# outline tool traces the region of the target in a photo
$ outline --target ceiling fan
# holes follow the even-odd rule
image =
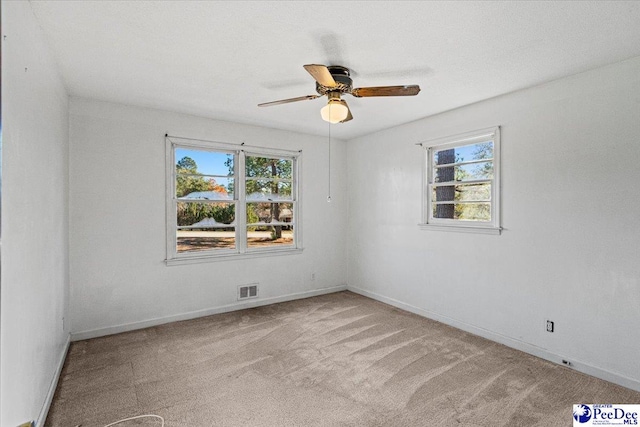
[[[304,65],[305,70],[311,74],[316,81],[316,90],[319,95],[310,95],[258,104],[259,107],[270,106],[306,100],[311,100],[326,95],[329,103],[321,109],[321,115],[324,120],[333,123],[342,123],[354,119],[346,102],[340,98],[344,93],[357,97],[401,96],[414,96],[420,92],[420,87],[416,85],[388,86],[353,88],[349,69],[342,66],[329,66],[314,64]]]

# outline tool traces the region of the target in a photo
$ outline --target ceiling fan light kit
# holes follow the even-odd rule
[[[369,87],[353,88],[349,69],[342,66],[329,66],[313,64],[303,66],[316,81],[316,91],[319,95],[311,95],[258,104],[260,107],[277,105],[305,100],[315,99],[321,96],[327,96],[328,102],[321,110],[321,116],[324,120],[333,124],[346,122],[354,119],[346,102],[340,98],[342,94],[348,94],[356,97],[401,96],[416,96],[420,91],[420,87],[416,85]]]
[[[333,124],[342,122],[346,120],[349,115],[349,109],[345,101],[341,100],[339,93],[335,92],[328,95],[329,99],[328,103],[321,110],[321,115],[322,119]]]

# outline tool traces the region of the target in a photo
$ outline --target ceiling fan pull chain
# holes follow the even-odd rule
[[[331,201],[331,128],[332,124],[330,123],[328,124],[329,128],[329,137],[328,158],[328,191],[327,202],[330,203]]]

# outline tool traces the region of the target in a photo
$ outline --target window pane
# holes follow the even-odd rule
[[[289,223],[293,222],[293,203],[275,203],[264,202],[260,203],[247,203],[247,224],[267,224],[276,222],[277,223]]]
[[[278,182],[271,180],[247,180],[246,185],[246,196],[247,200],[268,200],[272,201],[287,200],[292,200],[292,182]]]
[[[224,225],[233,224],[235,220],[235,203],[215,203],[193,202],[177,202],[177,223],[178,227],[192,226],[195,227],[223,227]]]
[[[176,178],[176,197],[181,199],[196,200],[233,200],[234,196],[234,178],[216,178],[205,176],[178,175]]]
[[[272,178],[276,177],[280,178],[291,179],[293,162],[291,159],[277,159],[262,157],[247,156],[245,164],[247,177],[255,177]]]
[[[493,159],[493,141],[487,141],[485,142],[462,146],[449,149],[441,150],[434,152],[434,165],[438,165],[456,163],[468,161],[487,159]]]
[[[484,162],[454,166],[440,167],[435,169],[435,182],[466,181],[484,179],[493,179],[493,162]]]
[[[469,203],[459,204],[449,203],[447,204],[439,204],[433,205],[433,217],[441,219],[452,219],[474,221],[491,221],[491,214],[490,203]]]
[[[294,242],[294,225],[283,225],[281,226],[253,226],[247,227],[247,245],[249,248],[266,247],[293,246]]]
[[[177,174],[196,174],[220,176],[232,176],[234,169],[233,154],[229,153],[181,148],[175,148],[176,170]]]
[[[234,227],[225,227],[227,228],[203,229],[205,228],[195,229],[177,229],[177,253],[212,250],[217,249],[235,249],[235,231]]]
[[[434,202],[445,201],[484,201],[491,200],[491,183],[483,183],[481,184],[455,185],[456,186],[442,186],[434,187],[432,193],[432,199]]]

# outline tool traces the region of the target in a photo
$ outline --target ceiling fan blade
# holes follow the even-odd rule
[[[321,96],[319,95],[308,95],[300,97],[286,99],[275,101],[258,104],[259,107],[261,107],[277,105],[300,101],[307,100],[312,100],[317,98]]]
[[[420,91],[420,87],[417,85],[407,85],[403,86],[393,86],[371,87],[356,88],[352,90],[351,95],[358,97],[365,97],[388,96],[412,96],[417,95]]]
[[[305,70],[309,72],[314,78],[317,82],[326,87],[334,87],[337,85],[333,77],[325,65],[309,64],[304,66]]]
[[[353,117],[351,111],[346,102],[347,101],[342,101],[347,108],[348,110],[348,114],[346,118],[339,123],[344,123],[349,121],[353,119]]]

